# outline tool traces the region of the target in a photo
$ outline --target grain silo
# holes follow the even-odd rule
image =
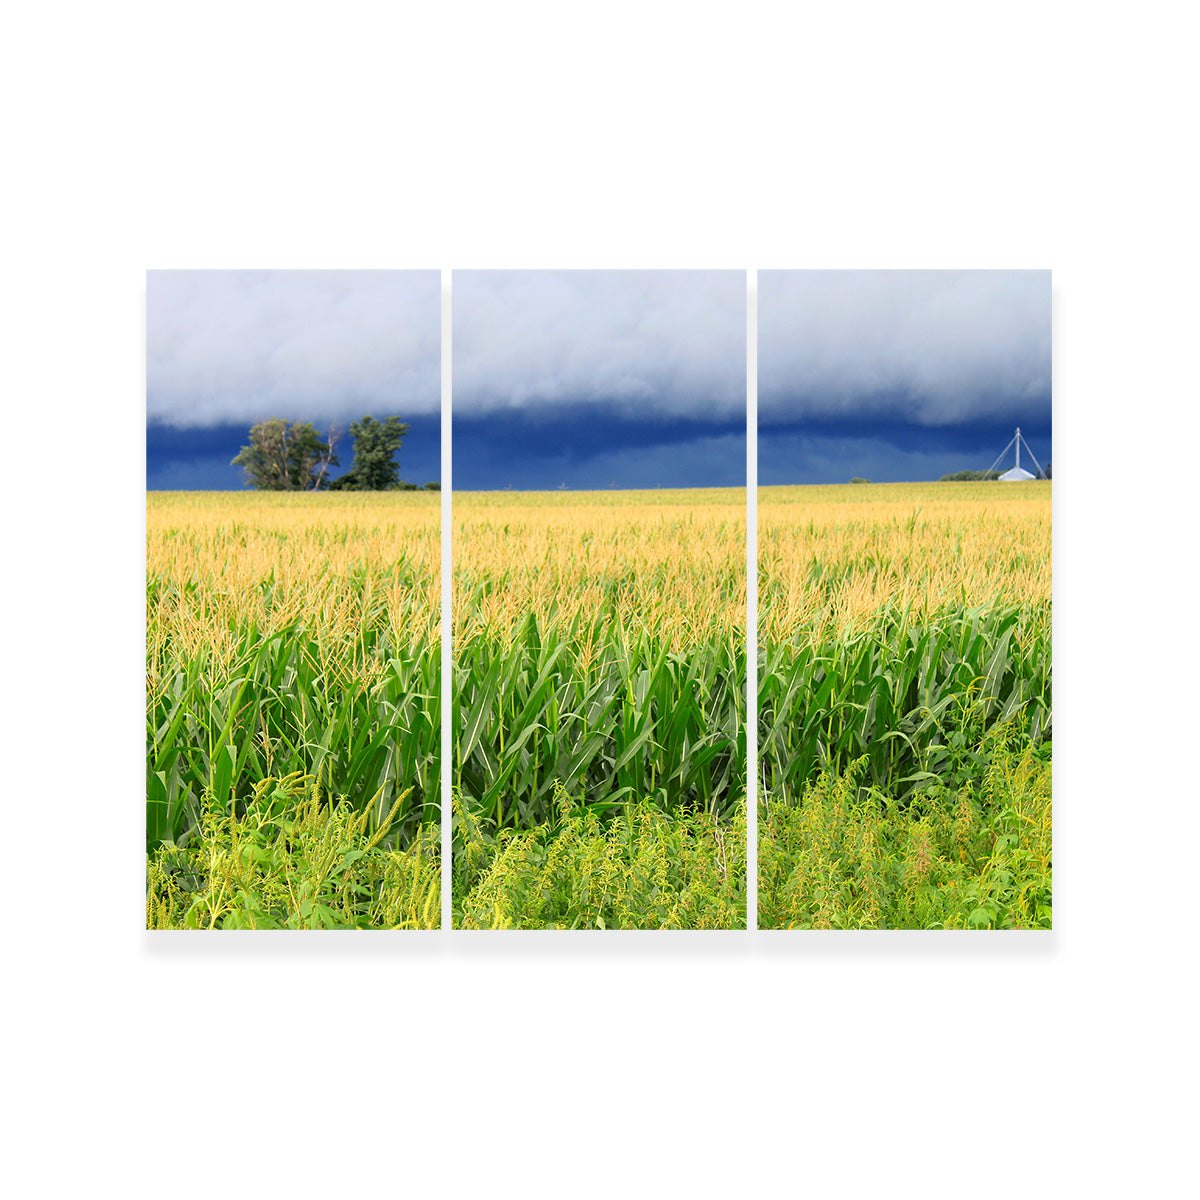
[[[1025,446],[1030,458],[1038,469],[1037,477],[1021,467],[1020,462],[1020,453],[1021,445],[1024,440],[1018,426],[1013,437],[997,458],[989,470],[995,470],[997,466],[1005,457],[1010,449],[1015,448],[1015,465],[999,476],[999,481],[1010,482],[1020,482],[1033,480],[1045,476],[1026,441]]]

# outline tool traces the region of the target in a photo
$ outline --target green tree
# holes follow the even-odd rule
[[[999,479],[1001,473],[993,470],[987,471],[964,470],[942,476],[940,481],[993,481]]]
[[[330,485],[336,490],[378,491],[401,487],[399,467],[393,457],[402,445],[409,426],[397,417],[389,417],[382,422],[371,416],[365,416],[362,420],[351,423],[350,432],[354,440],[353,461],[350,471]]]
[[[338,434],[336,427],[331,427],[328,440],[324,440],[312,423],[290,422],[282,418],[273,418],[251,427],[249,445],[243,447],[230,464],[244,467],[246,485],[262,490],[287,490],[314,491],[329,485],[329,468],[340,463],[334,449]]]

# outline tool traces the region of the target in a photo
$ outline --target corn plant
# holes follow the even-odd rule
[[[1046,927],[1050,918],[1050,752],[1052,727],[1050,485],[1015,488],[968,483],[837,488],[762,489],[759,511],[759,743],[761,767],[759,914],[765,927]]]
[[[853,760],[866,760],[865,782],[903,797],[940,776],[994,725],[1018,722],[1035,743],[1052,733],[1050,634],[1040,616],[1031,617],[1019,609],[978,609],[934,615],[914,622],[907,613],[881,612],[875,626],[823,642],[764,646],[760,651],[760,750],[767,792],[799,793],[819,772],[844,770]]]
[[[440,606],[438,509],[436,499],[422,495],[168,494],[147,496],[147,849],[170,843],[184,848],[201,836],[206,803],[234,817],[245,809],[261,780],[299,774],[319,775],[372,830],[405,797],[388,826],[389,845],[407,846],[423,826],[437,821],[440,781]]]
[[[1034,613],[1048,606],[1051,587],[1050,483],[1011,488],[990,483],[940,483],[760,489],[758,514],[759,644],[785,644],[846,634],[859,627],[874,625],[880,611],[906,612],[915,620],[946,610],[989,607],[1018,608]]]
[[[689,654],[672,653],[663,639],[609,629],[603,617],[542,629],[532,613],[518,638],[506,646],[477,642],[455,665],[456,776],[474,811],[498,827],[509,824],[524,826],[552,819],[555,787],[582,792],[597,814],[616,813],[635,800],[650,799],[668,812],[686,806],[727,815],[744,793],[744,651],[729,643],[697,647]]]
[[[349,803],[380,818],[402,790],[412,797],[394,830],[398,841],[405,842],[420,823],[437,820],[440,787],[438,651],[427,646],[418,657],[390,655],[385,644],[378,645],[374,681],[330,682],[311,631],[297,625],[263,637],[253,627],[242,632],[239,648],[225,669],[214,673],[204,652],[175,664],[150,699],[147,773],[148,849],[162,841],[184,839],[199,823],[199,797],[207,792],[229,807],[246,798],[258,780],[272,775],[323,771],[340,784]]]
[[[456,497],[455,675],[454,680],[455,780],[470,811],[496,828],[554,822],[553,794],[558,787],[582,795],[597,818],[610,819],[638,801],[650,801],[666,811],[694,808],[728,817],[744,793],[744,622],[745,618],[744,495],[717,491],[702,494],[642,493]]]

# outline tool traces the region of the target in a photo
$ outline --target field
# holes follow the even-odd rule
[[[759,923],[764,927],[1048,927],[1051,915],[1051,485],[962,484],[763,489],[759,501]],[[458,927],[742,928],[745,908],[745,498],[739,490],[454,495],[454,921]],[[439,498],[421,493],[318,496],[162,492],[147,499],[147,923],[154,928],[430,927],[439,924]]]
[[[1049,927],[1051,914],[1051,484],[952,483],[760,489],[759,504],[759,736],[762,777],[759,847],[759,925],[768,928]]]
[[[435,927],[439,924],[440,498],[425,493],[309,494],[257,493],[149,493],[147,499],[147,922],[151,928],[230,928]]]
[[[453,497],[455,797],[453,899],[456,927],[744,927],[745,889],[745,492],[722,490],[571,493],[456,493]]]

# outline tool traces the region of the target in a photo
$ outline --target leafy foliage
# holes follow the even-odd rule
[[[334,490],[365,491],[382,491],[400,487],[399,467],[393,456],[401,447],[410,427],[393,415],[382,422],[369,415],[350,424],[350,433],[354,440],[353,461],[349,472],[334,482]]]
[[[871,627],[798,644],[765,645],[760,652],[760,751],[767,790],[799,793],[819,772],[842,772],[861,758],[865,782],[901,797],[920,789],[928,778],[940,775],[955,755],[967,752],[990,726],[1017,721],[1035,742],[1050,735],[1052,685],[1048,614],[990,607],[946,612],[915,621],[906,613],[883,610]]]
[[[371,836],[367,831],[369,808],[359,812],[323,793],[319,780],[295,773],[258,780],[242,812],[225,807],[208,792],[197,838],[188,849],[164,842],[149,859],[147,886],[147,927],[153,929],[257,929],[438,928],[440,921],[440,877],[437,828],[421,827],[403,851],[385,848],[382,843],[406,798],[401,794]]]
[[[1037,483],[1010,490],[952,483],[819,489],[765,489],[760,499],[759,738],[763,791],[770,801],[760,821],[760,925],[805,927],[1044,926],[1050,922],[1049,761],[1052,709],[1049,487]],[[1004,850],[1004,863],[990,857],[997,846]]]
[[[735,492],[715,492],[694,498],[655,493],[518,496],[479,495],[454,502],[462,534],[456,538],[455,779],[474,818],[499,826],[527,827],[552,820],[555,787],[584,795],[600,818],[613,816],[635,801],[648,800],[669,811],[690,806],[728,816],[745,791],[744,663],[744,521],[744,499]]]
[[[281,418],[274,418],[255,425],[250,429],[250,444],[242,448],[231,464],[243,466],[247,484],[259,490],[274,491],[313,491],[329,486],[329,468],[340,462],[332,448],[337,434],[332,430],[328,441],[323,440],[312,423],[290,422]]]
[[[697,854],[702,829],[713,828],[727,841],[745,838],[734,817],[745,794],[745,501],[742,492],[717,489],[699,492],[478,494],[455,498],[454,776],[464,822],[493,848],[495,861],[487,879],[459,879],[476,897],[463,913],[468,925],[662,925],[744,920],[744,913],[685,899],[691,879],[710,878]],[[652,854],[681,855],[668,884],[649,872]],[[594,909],[593,873],[604,870],[608,897]],[[564,795],[580,798],[563,808]]]
[[[696,648],[688,655],[672,653],[665,641],[643,634],[614,631],[606,613],[587,621],[579,614],[569,624],[541,623],[532,613],[512,644],[477,642],[455,664],[456,777],[472,812],[497,826],[540,823],[550,819],[555,788],[584,792],[594,812],[613,815],[637,798],[652,800],[666,811],[690,805],[727,816],[744,793],[745,734],[743,721],[744,651],[724,641]]]
[[[456,798],[455,818],[456,846],[454,881],[455,925],[460,928],[656,929],[732,929],[745,927],[746,873],[745,805],[738,805],[727,821],[693,810],[668,814],[645,800],[629,804],[625,812],[605,824],[594,806],[573,801],[562,788],[556,788],[556,821],[490,834]]]
[[[1024,740],[1007,728],[996,728],[985,738],[975,770],[952,787],[933,781],[902,804],[892,792],[862,785],[868,765],[864,757],[841,771],[825,771],[797,799],[778,791],[760,809],[758,912],[760,928],[1049,928],[1051,923],[1051,818],[1050,745],[1017,751],[1012,744]]]
[[[187,840],[201,820],[200,796],[207,794],[227,808],[246,798],[255,781],[267,775],[313,769],[347,781],[348,800],[354,808],[380,816],[402,791],[409,799],[396,824],[396,836],[407,842],[421,822],[431,820],[439,804],[440,650],[427,644],[414,656],[396,654],[378,633],[368,651],[376,660],[373,669],[346,683],[321,666],[329,661],[319,633],[299,622],[263,636],[254,625],[241,631],[229,663],[218,665],[203,647],[187,659],[177,657],[163,673],[161,687],[152,694],[148,717],[148,849],[163,840]]]
[[[315,775],[339,782],[338,820],[361,820],[364,835],[385,837],[377,849],[400,852],[431,836],[440,812],[440,665],[437,501],[426,495],[330,496],[314,507],[288,494],[169,494],[148,497],[147,656],[147,848],[152,857],[201,854],[228,821],[243,835],[247,811],[257,812],[261,781]],[[385,877],[400,886],[403,877],[393,872]]]

